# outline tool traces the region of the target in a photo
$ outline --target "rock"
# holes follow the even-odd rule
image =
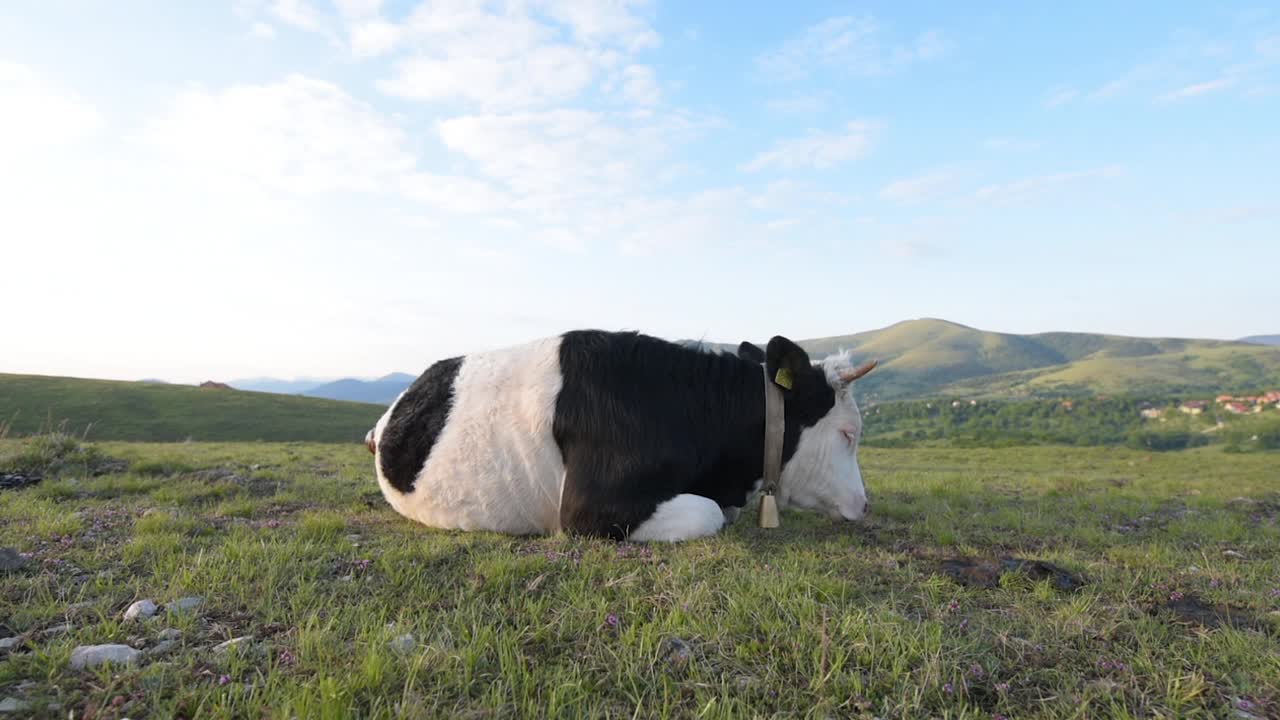
[[[133,621],[137,619],[146,619],[152,617],[157,612],[158,608],[156,604],[150,599],[144,599],[132,603],[125,611],[123,617],[124,621]]]
[[[682,669],[686,666],[693,655],[692,650],[689,645],[677,637],[670,637],[663,644],[663,656],[668,665],[676,669]]]
[[[403,654],[411,652],[414,648],[416,643],[414,636],[410,633],[406,633],[396,637],[389,643],[389,647],[395,652]]]
[[[347,540],[353,543],[358,543],[363,537],[359,534],[349,534],[345,536]]]
[[[21,569],[27,564],[27,560],[14,550],[10,548],[0,548],[0,572],[15,572]]]
[[[213,652],[220,655],[225,654],[235,647],[239,652],[242,646],[252,641],[252,636],[241,636],[243,637],[232,638],[213,647]]]
[[[166,612],[173,613],[179,613],[197,609],[203,602],[202,598],[193,596],[181,598],[165,605]]]
[[[17,637],[10,637],[6,638],[0,638],[0,651],[9,651],[20,646],[21,642],[21,638]]]
[[[156,643],[156,645],[144,651],[147,656],[156,656],[164,654],[170,651],[177,646],[177,642],[172,640],[167,640]]]
[[[25,711],[29,708],[29,704],[17,698],[11,697],[5,697],[0,703],[0,713],[17,713]]]
[[[46,629],[41,633],[45,637],[51,637],[65,634],[74,630],[74,626],[70,623],[54,626]]]
[[[38,483],[42,480],[42,476],[38,474],[22,472],[4,472],[0,474],[0,490],[21,489]]]
[[[339,578],[339,581],[344,582],[352,582],[354,578],[349,574],[343,576]]]
[[[182,632],[175,628],[168,628],[161,631],[157,636],[160,641],[175,641],[180,640],[182,636]]]
[[[70,666],[74,669],[83,669],[95,667],[107,664],[118,664],[131,665],[137,662],[142,653],[137,650],[126,645],[111,644],[104,645],[80,646],[74,649],[70,659]]]
[[[1224,557],[1239,560],[1245,560],[1245,555],[1237,551],[1233,550],[1227,550],[1222,553]]]

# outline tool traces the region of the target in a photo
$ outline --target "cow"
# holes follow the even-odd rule
[[[450,358],[432,364],[394,401],[365,437],[383,496],[398,513],[429,527],[526,535],[562,532],[632,541],[681,541],[715,534],[738,515],[764,478],[766,383],[774,383],[783,402],[781,472],[775,498],[778,507],[815,511],[840,521],[857,521],[868,511],[868,501],[856,455],[863,423],[850,384],[875,363],[854,368],[845,353],[815,363],[796,343],[777,335],[763,349],[744,341],[736,353],[699,350],[635,332],[579,330],[501,350]]]

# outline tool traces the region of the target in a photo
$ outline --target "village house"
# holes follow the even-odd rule
[[[1224,410],[1233,414],[1246,414],[1250,412],[1252,405],[1241,402],[1232,401],[1223,405]]]
[[[1207,401],[1193,400],[1182,402],[1179,407],[1179,411],[1193,416],[1202,414],[1208,405]]]
[[[1141,410],[1141,416],[1145,419],[1157,419],[1161,418],[1163,414],[1163,410],[1159,408],[1145,408]]]

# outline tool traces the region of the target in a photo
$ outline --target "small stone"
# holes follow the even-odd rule
[[[165,606],[166,611],[170,613],[179,613],[197,609],[203,602],[202,598],[193,596],[181,598],[170,603]]]
[[[346,534],[346,539],[351,542],[355,543],[359,542],[363,537],[359,534]]]
[[[81,646],[74,649],[70,659],[70,666],[74,669],[84,669],[107,664],[122,664],[129,665],[137,662],[142,653],[137,650],[126,645],[112,644]]]
[[[403,654],[410,652],[415,648],[415,637],[410,633],[405,633],[395,638],[389,643],[389,647],[395,652]]]
[[[9,651],[19,646],[21,642],[21,639],[17,637],[10,637],[6,638],[0,638],[0,651]]]
[[[675,637],[671,637],[666,640],[663,645],[663,655],[666,662],[674,668],[681,669],[687,665],[693,654],[689,645],[679,638]]]
[[[68,633],[74,630],[74,626],[68,623],[55,626],[45,629],[42,633],[43,636],[50,637],[61,635]]]
[[[0,701],[0,713],[16,713],[25,711],[29,708],[29,704],[17,698],[11,697],[7,697]]]
[[[124,621],[132,621],[136,619],[146,619],[151,617],[157,612],[158,608],[156,604],[150,599],[144,599],[132,603],[125,611],[123,617]]]
[[[1195,574],[1200,572],[1200,567],[1193,565],[1187,567],[1185,571],[1189,574]]]
[[[27,560],[14,550],[10,548],[0,548],[0,572],[14,572],[21,569],[27,564]]]
[[[156,656],[164,654],[172,650],[177,645],[177,641],[166,640],[158,643],[154,646],[144,651],[145,654],[149,656]]]
[[[1240,560],[1244,560],[1246,555],[1234,550],[1227,550],[1222,553],[1224,557]]]
[[[353,582],[353,576],[349,574],[339,578],[339,581],[344,582]]]
[[[213,651],[216,654],[225,654],[233,648],[239,649],[243,645],[253,640],[251,636],[243,636],[241,637],[233,638],[214,646]]]
[[[182,632],[175,628],[168,628],[161,631],[157,636],[160,641],[175,641],[180,640],[182,636]]]

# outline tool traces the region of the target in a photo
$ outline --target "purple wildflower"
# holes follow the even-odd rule
[[[995,685],[996,691],[1000,693],[1007,693],[1010,689],[1010,684],[1006,682],[1000,682]]]
[[[1220,581],[1216,578],[1210,580],[1209,587],[1212,589],[1216,589],[1220,587]]]
[[[1172,601],[1178,601],[1184,598],[1183,593],[1176,591],[1170,593],[1169,598]]]
[[[949,601],[946,607],[948,612],[953,612],[957,611],[960,607],[959,601],[952,599],[954,600]]]
[[[610,613],[606,615],[604,623],[606,627],[611,628],[617,628],[619,624],[619,619],[614,613]]]
[[[281,651],[278,659],[281,665],[291,666],[295,663],[296,659],[287,649]]]
[[[1280,588],[1273,588],[1269,593],[1269,598],[1280,598]]]
[[[943,690],[944,692],[949,695],[954,693],[954,689],[951,682],[944,683]]]
[[[975,663],[976,664],[972,664],[969,670],[970,674],[977,678],[981,678],[985,676],[985,671],[980,665]]]
[[[224,686],[230,683],[231,679],[229,675],[221,675],[218,679],[218,686]]]

